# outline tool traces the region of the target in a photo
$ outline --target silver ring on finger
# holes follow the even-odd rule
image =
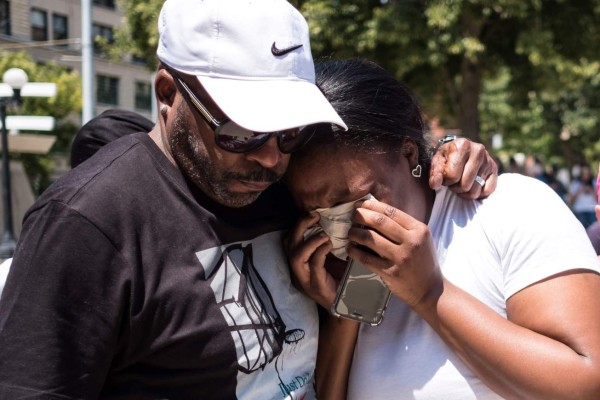
[[[478,174],[475,178],[475,182],[476,182],[483,188],[485,186],[486,182],[487,181],[480,176]]]

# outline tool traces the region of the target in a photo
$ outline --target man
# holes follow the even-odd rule
[[[318,328],[315,305],[291,285],[287,263],[280,248],[282,232],[295,220],[296,212],[283,186],[276,183],[285,171],[291,153],[310,139],[311,130],[298,129],[321,121],[346,127],[316,87],[307,26],[300,14],[284,0],[243,1],[239,0],[167,0],[160,15],[158,56],[161,62],[154,84],[160,118],[149,134],[131,134],[108,145],[50,187],[27,214],[0,307],[0,398],[272,399],[312,398]],[[471,195],[487,194],[496,185],[493,173],[481,187],[471,185],[476,174],[487,178],[494,168],[477,155],[460,152],[469,182],[460,186]],[[442,166],[432,181],[442,182]]]

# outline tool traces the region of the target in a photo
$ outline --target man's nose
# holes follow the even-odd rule
[[[275,167],[281,160],[283,156],[278,146],[277,140],[277,136],[273,135],[266,143],[256,150],[246,154],[246,158],[250,160],[254,161],[258,163],[264,168],[270,169]]]

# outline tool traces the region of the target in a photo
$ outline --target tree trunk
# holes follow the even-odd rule
[[[462,78],[459,115],[459,122],[462,134],[474,141],[481,142],[479,135],[479,109],[478,109],[481,87],[481,67],[478,61],[473,61],[465,57],[462,62],[461,71]]]

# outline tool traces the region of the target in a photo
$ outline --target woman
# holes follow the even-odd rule
[[[316,385],[321,398],[380,399],[457,399],[530,398],[599,399],[600,391],[600,267],[584,230],[564,203],[544,183],[516,174],[501,175],[495,192],[483,201],[463,200],[446,189],[430,190],[426,178],[430,163],[421,112],[413,96],[397,80],[372,63],[360,61],[336,61],[321,66],[317,74],[320,87],[349,128],[348,132],[336,131],[322,125],[312,141],[291,162],[286,179],[296,203],[305,210],[328,208],[372,195],[375,199],[357,204],[352,219],[356,225],[348,231],[348,255],[363,262],[387,284],[393,295],[381,326],[373,327],[329,316],[321,329]],[[300,220],[286,244],[298,285],[327,310],[331,307],[338,281],[330,256],[331,240],[323,233],[305,238],[305,232],[320,220],[314,212]],[[356,245],[365,245],[377,255],[361,250]]]

